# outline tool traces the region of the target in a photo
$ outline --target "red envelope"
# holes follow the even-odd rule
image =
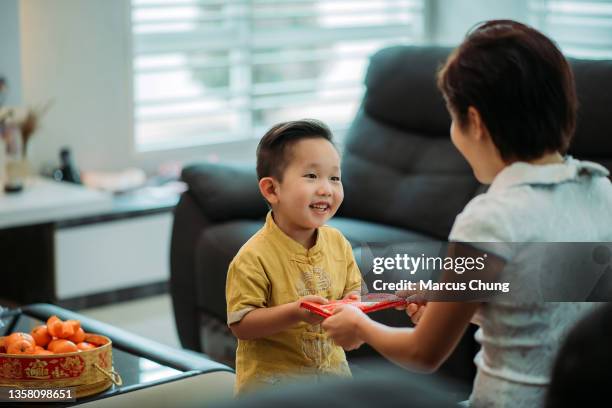
[[[383,293],[375,293],[362,296],[360,301],[358,301],[347,299],[335,301],[325,304],[321,304],[313,302],[302,302],[299,306],[317,314],[326,317],[333,315],[335,308],[341,305],[350,304],[357,307],[366,313],[374,312],[380,310],[404,305],[407,303],[405,299],[399,297],[393,294]]]

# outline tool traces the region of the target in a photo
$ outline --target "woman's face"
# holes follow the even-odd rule
[[[452,119],[450,131],[452,141],[454,145],[468,162],[472,169],[477,180],[484,184],[490,184],[496,175],[506,166],[493,142],[487,129],[481,119],[479,112],[474,107],[469,107],[466,121],[463,125],[459,120],[458,116],[451,108],[449,111]]]

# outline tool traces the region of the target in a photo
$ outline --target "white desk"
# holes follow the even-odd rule
[[[0,194],[0,229],[55,222],[70,218],[81,217],[96,214],[110,210],[113,204],[112,195],[108,193],[87,189],[82,186],[64,182],[58,182],[41,178],[30,179],[22,192],[7,194]]]
[[[115,196],[109,193],[92,190],[73,184],[34,177],[21,193],[0,194],[0,268],[9,275],[21,277],[0,284],[0,298],[18,303],[55,302],[70,299],[78,302],[76,307],[83,307],[80,299],[96,295],[96,299],[117,299],[117,290],[130,289],[124,296],[134,296],[134,288],[145,291],[160,290],[162,284],[169,279],[169,254],[172,212],[179,195],[157,196],[146,188],[138,193]]]

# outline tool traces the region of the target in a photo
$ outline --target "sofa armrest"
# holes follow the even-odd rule
[[[208,163],[186,166],[182,172],[182,178],[187,184],[189,188],[189,193],[200,208],[207,219],[211,222],[222,222],[240,218],[245,219],[255,219],[263,217],[268,210],[267,206],[259,191],[254,166]]]

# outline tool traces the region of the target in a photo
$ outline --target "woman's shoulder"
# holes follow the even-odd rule
[[[512,242],[513,238],[512,229],[512,225],[513,213],[516,212],[516,208],[509,204],[506,197],[502,195],[493,195],[488,193],[484,193],[472,199],[456,218],[449,236],[449,240],[453,241],[470,242]]]
[[[605,177],[601,177],[594,180],[591,190],[593,191],[596,198],[601,200],[608,204],[612,202],[612,183],[610,179]]]

